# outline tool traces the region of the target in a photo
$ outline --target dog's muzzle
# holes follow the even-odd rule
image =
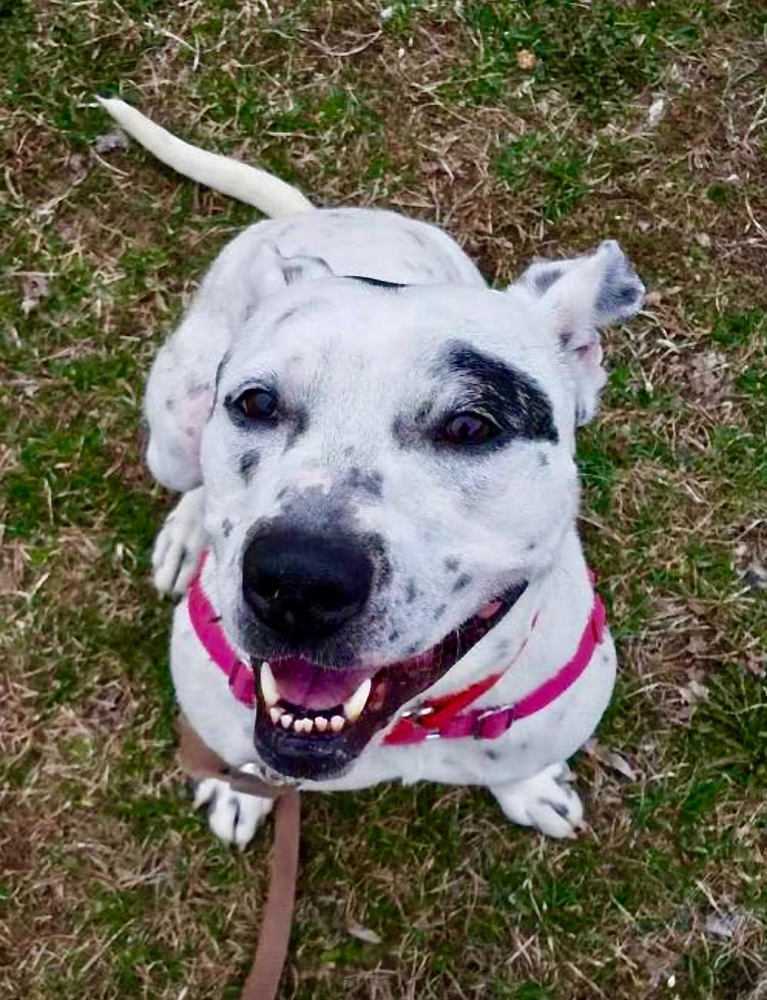
[[[377,667],[344,669],[315,663],[303,656],[281,656],[252,662],[257,706],[254,740],[259,757],[277,774],[295,778],[319,780],[338,776],[350,766],[376,733],[388,726],[402,706],[430,687],[490,631],[511,608],[527,588],[524,580],[482,607],[479,612],[433,647],[408,659]]]

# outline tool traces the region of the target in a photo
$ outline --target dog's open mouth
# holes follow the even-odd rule
[[[336,669],[316,664],[300,656],[253,662],[256,683],[257,711],[254,738],[259,757],[273,770],[285,776],[317,780],[338,776],[361,752],[376,732],[387,726],[402,705],[432,685],[488,633],[519,599],[527,585],[524,581],[482,607],[478,613],[430,649],[407,659],[377,667],[350,669]]]

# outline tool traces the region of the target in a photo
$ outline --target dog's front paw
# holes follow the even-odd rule
[[[273,800],[252,795],[247,795],[234,791],[226,781],[212,778],[207,778],[200,781],[195,788],[194,808],[207,807],[209,827],[215,835],[225,843],[243,849],[250,842],[256,831],[273,807]],[[255,769],[250,765],[244,765],[241,769],[250,773],[255,773]]]
[[[185,494],[167,518],[155,542],[152,557],[153,579],[156,588],[162,594],[182,597],[191,580],[206,542],[206,536],[203,525],[203,489],[200,487]]]
[[[566,763],[562,762],[547,767],[528,780],[490,788],[508,818],[522,826],[531,826],[543,833],[556,838],[573,838],[583,826],[583,808],[580,798],[571,786],[573,775]]]

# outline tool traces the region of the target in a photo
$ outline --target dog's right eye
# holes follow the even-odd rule
[[[259,388],[252,388],[244,391],[234,402],[234,406],[240,415],[250,422],[270,422],[274,420],[277,409],[278,402],[276,394],[267,389]]]

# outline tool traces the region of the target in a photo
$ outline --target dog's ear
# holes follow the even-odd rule
[[[593,254],[557,261],[537,261],[527,269],[514,287],[522,287],[534,296],[547,314],[548,325],[552,325],[562,351],[572,372],[575,386],[575,419],[578,426],[589,422],[597,411],[600,391],[608,378],[602,363],[603,352],[598,331],[602,327],[628,319],[637,313],[643,302],[645,288],[616,241],[604,241]]]
[[[169,489],[185,492],[201,484],[200,447],[202,432],[214,402],[218,369],[238,332],[263,300],[297,282],[332,276],[332,272],[324,260],[306,256],[284,257],[274,244],[261,240],[252,251],[241,243],[250,235],[247,231],[223,251],[206,276],[194,301],[180,326],[158,353],[148,379],[144,407],[150,434],[146,460],[154,477]]]

